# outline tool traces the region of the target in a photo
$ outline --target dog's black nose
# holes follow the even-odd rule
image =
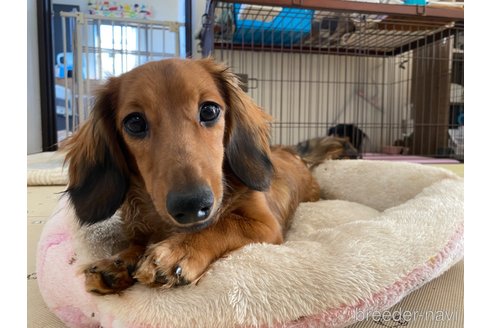
[[[180,224],[188,224],[203,221],[210,215],[214,202],[214,196],[211,190],[208,186],[203,185],[192,188],[187,188],[183,191],[170,191],[168,194],[166,203],[169,214]]]

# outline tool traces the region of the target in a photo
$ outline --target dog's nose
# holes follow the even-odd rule
[[[184,191],[169,191],[167,198],[167,209],[170,215],[180,224],[188,224],[202,221],[208,218],[211,212],[214,202],[214,196],[210,188],[207,186],[202,185],[194,188],[188,188]]]

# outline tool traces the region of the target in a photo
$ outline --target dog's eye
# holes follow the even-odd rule
[[[125,131],[130,135],[137,138],[144,138],[147,134],[148,130],[148,126],[143,114],[139,113],[132,113],[125,117],[125,118],[123,122]]]
[[[221,113],[220,107],[219,105],[213,102],[205,102],[200,105],[200,122],[205,125],[209,126],[216,122],[220,116],[220,111]]]

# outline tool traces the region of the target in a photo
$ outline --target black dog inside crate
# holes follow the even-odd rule
[[[337,124],[337,125],[328,129],[327,134],[328,136],[332,136],[348,138],[349,142],[361,153],[364,139],[367,137],[365,133],[354,124]]]

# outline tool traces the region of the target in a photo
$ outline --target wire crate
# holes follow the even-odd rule
[[[422,8],[415,6],[370,4],[352,1],[296,2],[295,8],[266,5],[264,1],[249,1],[242,3],[223,1],[209,1],[201,35],[202,52],[204,56],[211,54],[218,60],[225,62],[244,78],[249,93],[255,101],[274,117],[272,128],[272,143],[292,145],[314,137],[324,136],[336,128],[356,128],[364,136],[361,150],[365,158],[376,155],[414,155],[464,160],[462,131],[464,124],[464,93],[463,70],[464,46],[464,23],[461,10]],[[272,22],[283,19],[284,24],[278,28],[272,27]],[[245,27],[240,17],[255,21]],[[295,9],[286,16],[285,9]],[[285,23],[286,18],[293,24]]]

